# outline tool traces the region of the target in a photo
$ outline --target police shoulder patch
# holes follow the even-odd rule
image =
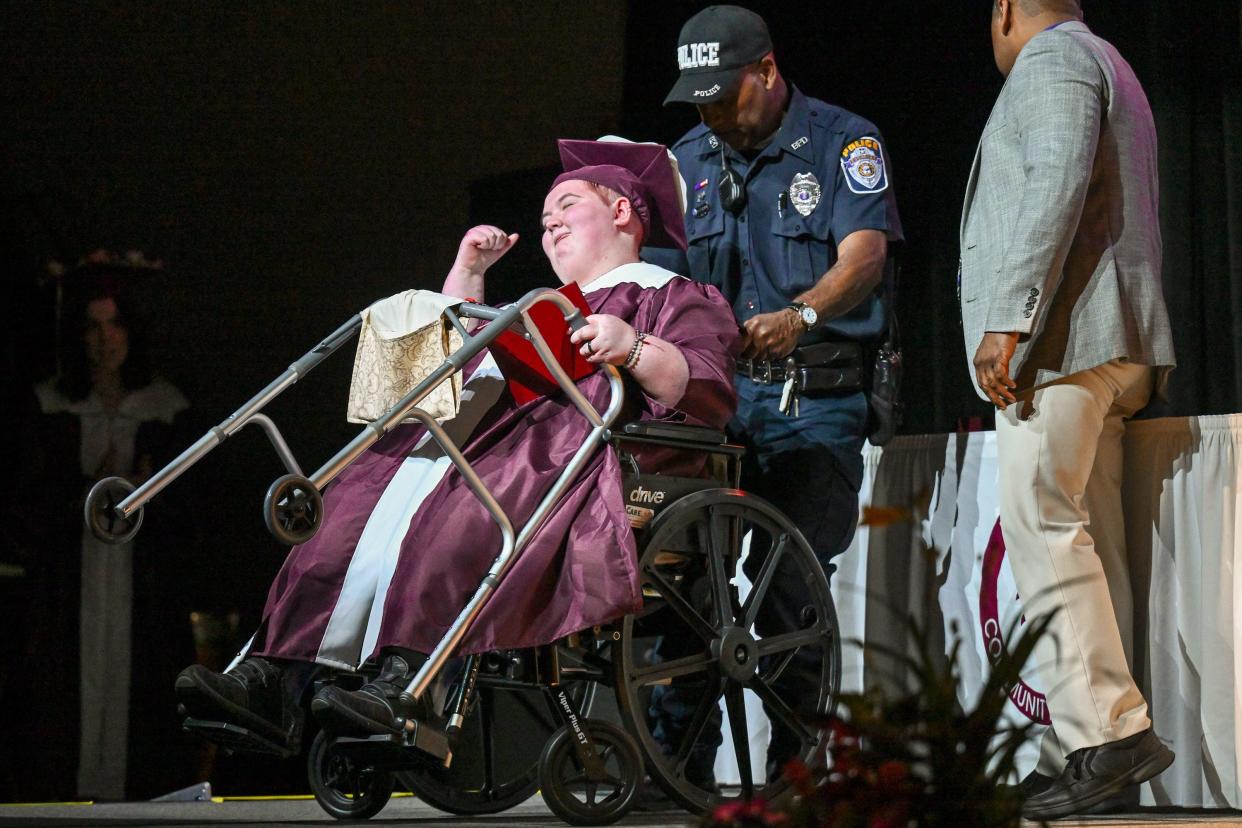
[[[878,193],[887,189],[888,183],[882,148],[878,139],[870,136],[864,136],[848,142],[842,149],[840,163],[850,190],[857,194],[867,194]]]

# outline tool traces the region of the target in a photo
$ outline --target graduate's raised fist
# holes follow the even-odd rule
[[[509,234],[497,227],[490,225],[478,225],[468,230],[461,240],[454,266],[480,275],[490,267],[514,246],[519,237],[517,233]]]

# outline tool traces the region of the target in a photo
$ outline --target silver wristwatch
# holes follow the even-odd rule
[[[814,308],[806,303],[798,301],[793,301],[787,306],[796,312],[805,329],[809,331],[818,323],[818,315]]]

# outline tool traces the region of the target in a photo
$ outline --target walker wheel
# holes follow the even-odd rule
[[[85,501],[84,517],[87,526],[94,537],[103,542],[110,544],[120,544],[131,540],[140,529],[143,519],[143,508],[139,508],[128,517],[119,514],[116,507],[135,490],[134,484],[122,477],[108,477],[97,482],[91,489]]]
[[[309,541],[315,534],[322,519],[323,511],[322,497],[311,481],[301,475],[289,474],[278,479],[270,486],[264,501],[264,521],[269,531],[278,541],[290,545],[297,545]]]
[[[567,725],[557,730],[545,747],[539,764],[541,795],[548,807],[569,824],[586,826],[611,824],[625,817],[637,802],[643,780],[643,764],[637,745],[627,732],[610,723],[591,719],[579,720],[589,734],[603,768],[602,777],[593,779],[581,762],[575,748],[576,736]]]
[[[377,815],[389,801],[395,785],[395,780],[391,772],[378,770],[355,762],[338,750],[326,732],[320,731],[313,741],[308,754],[308,781],[318,803],[332,817],[342,820],[365,820]]]

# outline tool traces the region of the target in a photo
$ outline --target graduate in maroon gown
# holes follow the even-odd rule
[[[271,588],[260,628],[238,662],[222,675],[196,665],[179,675],[175,690],[190,716],[244,726],[294,748],[302,725],[296,689],[314,664],[352,671],[370,659],[380,660],[380,675],[357,692],[327,685],[311,703],[320,724],[338,733],[395,733],[399,716],[427,716],[427,710],[402,710],[399,694],[477,588],[501,548],[500,530],[421,426],[403,424],[379,441],[326,489],[324,523],[313,540],[292,550]],[[571,339],[590,363],[618,365],[626,379],[626,405],[618,421],[659,420],[722,428],[737,402],[731,384],[737,329],[730,308],[715,289],[638,260],[642,245],[685,247],[681,202],[666,151],[658,145],[563,141],[560,148],[566,171],[556,179],[544,202],[542,246],[561,282],[578,284],[593,312]],[[635,543],[622,500],[621,470],[614,450],[606,445],[591,460],[520,555],[468,632],[457,654],[539,645],[634,611],[641,606]],[[591,430],[588,422],[560,392],[517,405],[489,356],[467,365],[461,413],[445,425],[517,528],[522,526]],[[518,241],[517,235],[484,224],[465,233],[442,292],[485,301],[485,272]],[[608,404],[607,374],[595,370],[576,384],[600,411]]]

